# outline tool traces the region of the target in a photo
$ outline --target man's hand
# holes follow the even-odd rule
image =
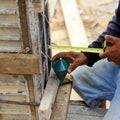
[[[112,45],[112,46],[105,51],[104,53],[100,54],[100,57],[103,58],[108,58],[109,61],[112,61],[116,63],[116,64],[120,64],[120,38],[115,37],[108,35],[106,35],[105,38],[105,40],[113,44]]]
[[[68,69],[68,73],[70,73],[77,67],[84,64],[87,64],[88,60],[87,58],[83,53],[79,52],[61,52],[59,53],[54,56],[53,55],[52,62],[53,62],[61,58],[66,60],[71,63],[71,64]]]

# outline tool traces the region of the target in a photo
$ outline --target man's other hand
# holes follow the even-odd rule
[[[106,49],[106,51],[104,53],[100,54],[100,57],[103,58],[108,58],[109,61],[112,61],[116,63],[116,64],[120,64],[120,38],[115,37],[108,35],[106,35],[105,38],[105,40],[111,43],[112,45],[110,48]]]

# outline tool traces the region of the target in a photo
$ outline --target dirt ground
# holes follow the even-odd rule
[[[95,0],[79,0],[77,1],[78,5],[78,6],[81,12],[81,17],[83,21],[89,42],[90,42],[96,39],[100,33],[102,33],[105,29],[109,21],[110,20],[111,20],[118,3],[118,0],[99,0],[101,1]]]

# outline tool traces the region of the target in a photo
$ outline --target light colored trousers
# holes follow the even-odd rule
[[[105,100],[110,100],[111,102],[111,104],[104,118],[104,120],[120,120],[120,65],[118,65],[112,62],[107,61],[107,59],[103,59],[97,62],[91,67],[89,67],[85,65],[79,67],[72,73],[73,81],[73,87],[76,92],[82,97],[89,106],[94,107],[98,107],[102,101],[103,102]]]

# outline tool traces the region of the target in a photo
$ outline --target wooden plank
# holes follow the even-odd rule
[[[18,40],[20,40],[20,36],[18,35],[0,35],[0,40],[11,40],[9,41],[14,40],[20,41]]]
[[[3,40],[1,41],[0,39],[0,52],[19,52],[22,48],[22,42],[18,41],[11,41]]]
[[[66,119],[68,108],[69,101],[71,92],[72,85],[70,84],[65,84],[67,85],[60,86],[58,92],[55,103],[51,117],[51,119],[49,120],[66,120]]]
[[[23,75],[14,75],[4,74],[0,74],[0,86],[3,86],[3,89],[0,90],[0,99],[3,100],[18,101],[27,101],[28,98],[27,97],[28,95],[27,88],[26,84],[27,86],[25,78],[24,79]],[[11,86],[12,84],[13,88],[12,86],[13,89],[11,89],[10,85]],[[19,87],[18,86],[18,85],[22,87],[22,89]],[[26,89],[25,87],[26,85]]]
[[[3,100],[8,100],[15,101],[13,100],[20,101],[26,101],[28,99],[27,95],[20,95],[16,94],[15,96],[15,94],[7,95],[7,92],[6,94],[2,93],[0,93],[1,94],[3,95],[0,95],[0,99]]]
[[[4,95],[0,95],[1,99],[0,99],[0,103],[10,103],[10,104],[19,104],[22,105],[26,103],[27,104],[25,101],[27,101],[28,98],[28,96],[25,96],[25,95],[12,95],[12,94],[11,95],[7,95],[7,94],[6,95],[5,94]],[[37,106],[38,104],[36,103],[35,104]],[[25,102],[25,103],[22,103],[22,102]],[[30,102],[30,105],[29,106],[31,105],[32,106]],[[2,94],[2,93],[1,93]]]
[[[4,8],[11,9],[15,9],[16,7],[16,1],[14,0],[0,0],[0,9],[6,9]]]
[[[16,114],[15,113],[13,114],[9,113],[11,114],[0,114],[0,120],[30,120],[30,115]]]
[[[0,21],[0,27],[3,28],[19,28],[20,25],[17,23],[12,23],[4,22]]]
[[[40,103],[30,102],[25,102],[21,101],[23,102],[16,101],[4,100],[0,100],[0,103],[10,104],[23,105],[34,106],[38,106],[39,104]],[[34,112],[35,112],[35,111],[34,110]]]
[[[103,120],[103,118],[107,110],[108,109],[96,108],[91,108],[84,106],[78,105],[74,105],[70,104],[69,107],[68,114],[67,115],[67,119],[65,120]]]
[[[10,36],[9,37],[10,39],[7,40],[11,40],[11,38],[10,37],[14,36],[13,37],[13,39],[15,35],[17,38],[17,35],[19,39],[16,40],[20,40],[20,30],[16,28],[0,28],[0,36]],[[2,37],[0,37],[0,38],[1,38]],[[4,40],[4,39],[3,38],[3,40]]]
[[[17,74],[40,74],[40,72],[39,65],[40,65],[39,61],[39,57],[38,55],[26,54],[18,54],[0,53],[0,73],[4,73]]]
[[[15,83],[13,84],[21,82],[24,84],[26,84],[26,81],[23,75],[16,75],[4,74],[0,74],[0,83]]]
[[[68,33],[71,44],[71,45],[76,46],[87,46],[88,44],[88,42],[85,31],[84,26],[81,19],[80,20],[79,12],[77,7],[76,0],[60,0],[62,7],[64,17],[66,26],[67,28]]]
[[[17,10],[15,8],[11,9],[13,8],[10,9],[6,8],[2,9],[0,9],[0,14],[9,14],[7,15],[12,14],[16,14]]]
[[[40,116],[40,120],[49,120],[51,115],[53,104],[54,103],[58,88],[59,84],[59,82],[58,77],[57,79],[55,72],[54,74],[53,70],[51,70],[50,77],[47,83],[46,88],[44,92],[44,94],[40,104],[39,110]]]
[[[4,85],[0,84],[0,92],[10,91],[8,92],[13,91],[18,91],[16,92],[22,91],[26,91],[26,86],[22,85],[10,85],[8,84]]]
[[[38,13],[42,12],[42,0],[32,0],[33,11],[37,13]]]
[[[29,113],[29,106],[28,105],[24,105],[12,104],[6,103],[8,104],[0,103],[0,112],[10,111],[14,111],[19,112]]]
[[[10,112],[6,110],[5,112],[0,111],[0,114],[5,115],[9,114],[14,115],[29,115],[29,113],[20,112],[22,113],[14,111]]]
[[[17,15],[15,14],[10,15],[12,14],[7,15],[9,14],[0,14],[0,23],[11,24],[17,24],[15,25],[19,24],[19,19]]]

